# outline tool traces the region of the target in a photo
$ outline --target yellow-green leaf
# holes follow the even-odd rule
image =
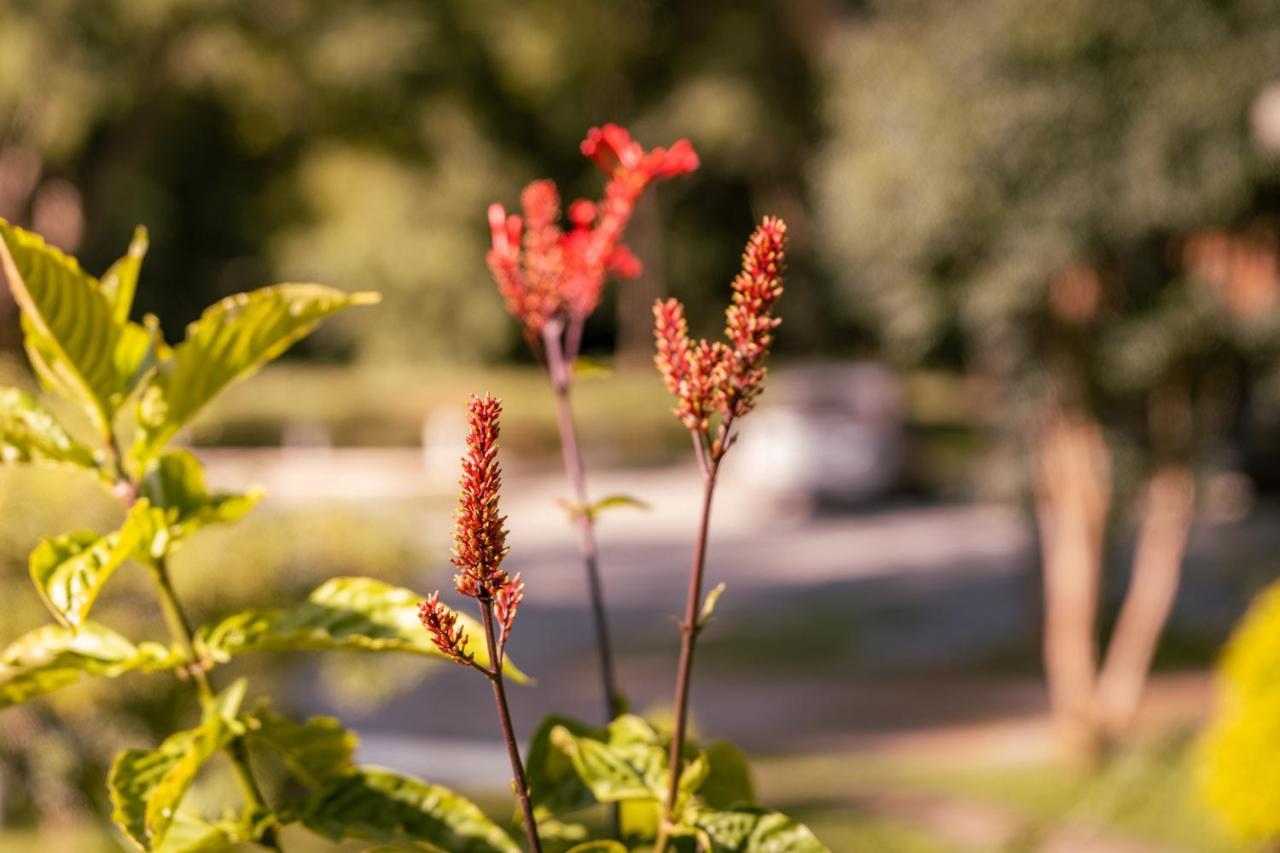
[[[247,740],[276,752],[290,772],[308,787],[315,789],[353,770],[352,759],[357,743],[356,736],[344,728],[339,721],[331,717],[313,717],[301,723],[295,722],[263,706],[244,718]]]
[[[263,496],[259,489],[243,494],[209,492],[203,466],[193,454],[182,450],[165,452],[149,463],[140,481],[139,495],[160,512],[164,522],[160,525],[167,538],[158,552],[154,542],[146,543],[152,558],[167,550],[169,542],[181,540],[207,525],[234,522],[254,507]]]
[[[130,749],[118,754],[109,774],[108,785],[113,806],[112,820],[142,850],[162,849],[181,802],[204,764],[241,731],[234,718],[244,694],[246,683],[242,678],[222,692],[207,710],[199,726],[172,734],[154,749]]]
[[[103,537],[92,531],[80,531],[42,540],[29,557],[29,573],[40,595],[54,616],[65,625],[75,629],[86,620],[100,592],[115,571],[134,551],[146,526],[146,518],[149,508],[145,499],[134,504],[120,529]]]
[[[792,853],[829,853],[828,849],[813,834],[807,827],[780,813],[756,808],[743,808],[723,811],[694,806],[681,815],[681,824],[692,829],[702,848],[712,853],[772,853],[777,850]]]
[[[76,631],[60,625],[47,625],[27,633],[0,652],[0,709],[77,683],[87,676],[114,677],[130,671],[153,671],[173,668],[185,662],[181,655],[159,644],[147,642],[135,645],[116,633],[96,623],[84,623]]]
[[[197,640],[204,654],[219,662],[244,652],[348,649],[371,651],[390,650],[443,658],[418,618],[418,606],[425,596],[369,578],[349,577],[331,579],[313,592],[304,603],[289,609],[244,611],[199,630]],[[481,666],[489,665],[482,629],[477,621],[460,612],[457,625],[465,631],[467,649]],[[506,658],[503,672],[520,683],[529,679]]]
[[[100,289],[111,305],[114,318],[118,323],[123,324],[129,319],[141,265],[149,246],[148,232],[145,226],[140,225],[136,227],[126,254],[114,263],[103,276],[100,283]]]
[[[138,463],[150,459],[205,405],[230,383],[248,377],[284,352],[293,344],[311,332],[322,319],[349,306],[376,303],[377,294],[344,292],[317,284],[281,284],[229,297],[208,308],[199,319],[188,327],[186,337],[173,351],[171,357],[160,362],[139,402],[138,421],[141,430],[131,452]]]
[[[303,804],[298,811],[298,819],[312,831],[331,839],[357,838],[388,844],[403,844],[441,853],[519,853],[520,847],[474,804],[446,788],[386,770],[365,768],[333,781]]]
[[[7,462],[74,466],[101,474],[100,462],[93,452],[71,437],[52,414],[31,394],[14,388],[0,388],[0,461]]]
[[[117,352],[123,337],[131,337],[124,347],[131,355],[122,359],[127,363],[137,362],[135,337],[125,332],[125,325],[115,320],[112,305],[94,277],[83,271],[77,261],[49,245],[39,236],[0,220],[0,259],[16,302],[23,311],[27,348],[38,373],[51,389],[69,396],[83,404],[102,433],[108,431],[116,410],[137,370],[125,377],[117,368]]]

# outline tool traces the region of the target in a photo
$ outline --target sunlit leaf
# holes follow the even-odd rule
[[[291,773],[310,788],[317,788],[352,771],[352,757],[357,744],[357,738],[332,717],[314,717],[300,723],[288,719],[266,707],[261,707],[243,719],[246,727],[246,739],[257,745],[265,747],[278,754]]]
[[[179,540],[210,524],[235,522],[250,510],[261,500],[262,492],[254,489],[245,494],[209,492],[203,466],[193,454],[183,450],[167,451],[149,463],[141,479],[138,495],[159,511],[161,522],[152,524],[158,528],[153,534],[166,536],[164,543],[148,542],[150,557],[159,557],[167,548],[169,542]]]
[[[502,829],[493,823],[473,803],[445,788],[385,770],[366,768],[336,780],[314,795],[297,810],[296,818],[314,832],[334,840],[357,838],[383,843],[415,845],[419,848],[448,853],[517,853],[520,849]]]
[[[316,284],[282,284],[228,297],[206,309],[202,316],[188,327],[185,339],[173,349],[171,358],[161,361],[138,405],[139,436],[131,452],[135,461],[144,462],[152,457],[205,405],[229,384],[249,376],[286,351],[290,346],[311,332],[323,318],[350,306],[377,302],[376,294],[344,292]]]
[[[72,438],[49,411],[31,394],[14,388],[0,388],[0,461],[8,463],[29,463],[72,466],[101,473],[99,460],[92,451]]]
[[[722,811],[701,807],[691,807],[682,814],[681,823],[692,828],[703,848],[711,853],[772,853],[777,850],[792,853],[830,853],[827,849],[807,827],[777,812],[753,808],[744,808]]]
[[[374,651],[390,650],[443,658],[418,619],[418,604],[425,598],[412,591],[369,578],[348,577],[331,579],[313,592],[304,603],[289,609],[240,612],[199,631],[198,641],[204,653],[218,662],[249,651],[280,651],[344,649]],[[482,629],[476,620],[459,613],[458,625],[465,630],[467,649],[481,666],[489,665]],[[503,671],[516,681],[528,680],[507,658]]]
[[[696,790],[697,799],[713,808],[721,809],[755,805],[755,793],[749,763],[741,751],[726,741],[715,741],[706,747],[703,754],[708,766],[708,773]]]
[[[596,801],[604,803],[638,800],[664,801],[668,790],[667,741],[647,721],[633,715],[622,715],[610,723],[603,738],[596,734],[576,734],[564,725],[554,726],[549,735],[551,743],[567,755],[579,777],[589,788]],[[683,797],[696,788],[706,776],[707,768],[704,758],[699,757],[691,761],[682,772],[680,785]]]
[[[40,595],[54,616],[65,625],[75,628],[86,620],[100,592],[115,571],[134,551],[147,524],[146,517],[150,507],[144,499],[133,504],[120,529],[104,536],[91,531],[80,531],[42,540],[29,557],[29,573]]]
[[[627,847],[618,841],[610,840],[596,840],[577,845],[569,849],[566,853],[627,853]]]
[[[129,319],[141,266],[149,246],[148,232],[144,225],[136,227],[126,254],[114,263],[101,278],[100,289],[112,308],[112,312],[116,322],[123,324]]]
[[[0,258],[11,290],[22,311],[27,349],[38,372],[51,389],[69,396],[85,406],[101,432],[109,430],[114,412],[130,388],[144,357],[138,355],[141,338],[126,325],[114,319],[113,306],[94,277],[83,271],[76,260],[47,245],[40,236],[0,221]]]
[[[702,606],[698,620],[698,625],[699,629],[705,628],[711,620],[719,599],[726,588],[726,584],[721,582],[708,592],[703,601]]]
[[[186,811],[179,811],[175,816],[161,844],[153,849],[158,853],[218,853],[232,848],[236,845],[248,841],[250,834],[246,825],[242,822],[227,820],[212,822]]]
[[[535,813],[539,818],[571,812],[592,805],[595,801],[590,790],[582,780],[566,752],[551,743],[551,732],[562,727],[576,737],[589,737],[603,741],[608,737],[604,729],[590,726],[563,716],[552,715],[541,722],[531,738],[525,764],[528,784]]]
[[[134,644],[112,631],[95,623],[84,623],[76,631],[59,625],[48,625],[27,633],[0,652],[0,708],[26,701],[30,698],[73,685],[88,676],[115,677],[131,670],[151,671],[173,668],[183,663],[182,657],[165,647],[155,643]]]
[[[209,758],[233,739],[240,731],[234,719],[244,694],[246,683],[242,678],[222,692],[207,710],[199,726],[170,735],[155,749],[128,749],[117,756],[109,773],[108,784],[113,807],[112,820],[141,850],[151,850],[162,846],[182,800]]]
[[[613,509],[622,508],[629,508],[643,510],[651,509],[648,503],[634,497],[620,494],[616,494],[601,498],[587,505],[562,499],[557,501],[571,520],[585,514],[593,519],[599,516],[603,512]]]

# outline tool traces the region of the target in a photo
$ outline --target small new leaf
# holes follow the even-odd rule
[[[443,657],[418,619],[418,605],[423,597],[413,591],[368,578],[333,578],[315,590],[304,603],[289,609],[245,611],[200,629],[196,641],[209,658],[222,662],[236,655],[254,651],[349,650],[405,652],[439,658]],[[459,613],[457,625],[466,630],[466,649],[482,667],[490,665],[487,651],[482,642],[483,628],[473,619]],[[505,675],[522,684],[529,678],[506,658],[503,667]]]
[[[47,625],[27,633],[0,652],[0,709],[77,683],[87,676],[114,677],[130,671],[151,671],[175,668],[185,662],[181,655],[156,643],[133,644],[118,634],[96,623],[83,623],[76,631],[60,625]]]
[[[296,816],[309,829],[332,840],[356,838],[387,844],[403,844],[440,853],[519,853],[520,848],[503,830],[492,822],[473,803],[445,788],[382,769],[364,768],[333,781],[301,805]]]
[[[726,589],[726,584],[721,582],[708,592],[703,602],[697,624],[698,630],[704,629],[710,622],[720,597]]]
[[[563,509],[571,521],[585,514],[593,520],[605,511],[620,508],[629,508],[648,511],[650,504],[632,496],[616,494],[601,498],[587,505],[559,498],[557,502]]]
[[[138,404],[139,433],[131,452],[134,463],[144,463],[155,456],[174,435],[229,384],[249,377],[312,331],[323,318],[351,306],[376,303],[378,296],[370,293],[347,293],[317,284],[281,284],[225,298],[207,309],[202,316],[188,327],[185,339],[173,349],[171,357],[159,363]]]

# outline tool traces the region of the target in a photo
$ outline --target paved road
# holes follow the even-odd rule
[[[907,731],[1040,711],[1043,702],[1033,670],[1037,598],[1033,534],[1020,508],[994,505],[895,505],[836,514],[778,510],[733,477],[731,468],[717,497],[708,567],[710,583],[727,582],[716,625],[706,634],[694,694],[694,713],[714,735],[729,738],[756,752],[822,748],[877,732]],[[677,639],[674,620],[683,598],[701,489],[692,468],[597,473],[592,494],[628,493],[650,504],[651,510],[617,509],[603,518],[600,533],[602,560],[624,684],[637,709],[669,704]],[[509,469],[504,494],[512,550],[508,566],[525,574],[529,592],[511,652],[540,682],[512,696],[517,726],[526,733],[552,709],[593,720],[600,714],[594,656],[574,536],[554,500],[566,493],[557,473]],[[366,738],[366,757],[458,784],[500,768],[487,685],[463,668],[445,665],[439,674],[356,723]],[[209,453],[214,483],[263,482],[274,500],[293,504],[345,496],[384,499],[435,497],[441,511],[425,516],[422,531],[442,565],[446,561],[453,471],[432,476],[416,451],[304,452],[290,455]],[[1237,615],[1244,597],[1240,559],[1223,561],[1223,553],[1274,554],[1274,525],[1254,524],[1242,528],[1197,530],[1187,585],[1179,601],[1178,630],[1214,636]],[[976,677],[974,671],[1020,661],[1025,675],[1013,680]],[[424,567],[423,588],[440,584],[446,566]]]

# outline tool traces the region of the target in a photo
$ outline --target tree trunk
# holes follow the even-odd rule
[[[1070,759],[1087,763],[1095,758],[1099,744],[1094,702],[1097,655],[1095,629],[1106,523],[1111,499],[1111,457],[1100,428],[1093,419],[1079,411],[1056,413],[1041,432],[1036,463],[1037,512],[1044,570],[1045,619],[1043,653],[1052,715],[1062,751]]]
[[[1146,502],[1139,528],[1130,581],[1099,678],[1097,700],[1100,722],[1107,737],[1115,738],[1127,730],[1136,715],[1158,641],[1170,613],[1180,580],[1182,564],[1193,518],[1194,500],[1194,480],[1191,472],[1185,465],[1169,465],[1155,472],[1147,486]]]

